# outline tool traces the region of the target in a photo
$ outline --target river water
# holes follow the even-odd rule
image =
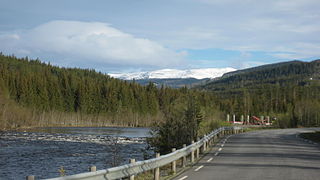
[[[79,128],[71,128],[41,128],[29,130],[26,132],[0,132],[0,180],[13,179],[11,180],[24,179],[29,175],[35,175],[37,179],[58,177],[62,174],[60,169],[64,169],[65,175],[69,175],[86,172],[90,166],[95,165],[98,170],[128,163],[130,158],[136,159],[137,161],[147,159],[153,156],[153,152],[146,143],[146,139],[149,135],[149,128],[114,128],[110,127],[100,128],[83,127]]]

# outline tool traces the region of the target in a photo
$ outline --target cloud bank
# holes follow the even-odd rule
[[[217,48],[242,52],[262,51],[267,53],[274,58],[285,59],[292,59],[315,58],[320,57],[320,14],[319,12],[320,4],[318,0],[293,0],[289,1],[283,0],[270,0],[266,1],[248,0],[239,1],[237,0],[188,0],[189,4],[192,4],[203,11],[196,14],[194,18],[203,18],[197,21],[193,20],[187,28],[182,28],[166,33],[166,38],[161,37],[163,43],[172,48],[185,48],[194,49]]]
[[[133,35],[123,32],[107,24],[98,22],[61,21],[50,21],[50,22],[40,25],[32,29],[10,33],[0,35],[0,50],[4,52],[17,54],[19,56],[27,56],[43,58],[48,58],[63,65],[69,65],[74,66],[83,65],[90,68],[92,64],[98,64],[104,66],[139,66],[162,67],[168,67],[183,63],[183,53],[178,53],[163,46],[156,42],[146,39],[134,37]],[[51,58],[60,58],[54,59]]]

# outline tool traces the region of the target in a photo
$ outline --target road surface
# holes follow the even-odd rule
[[[272,179],[291,180],[295,179],[300,180],[320,180],[320,145],[311,142],[305,141],[297,136],[298,133],[316,130],[320,130],[319,128],[302,129],[291,129],[265,130],[243,133],[224,137],[206,156],[190,169],[175,178],[175,180],[212,180],[216,179],[221,180],[259,180]]]

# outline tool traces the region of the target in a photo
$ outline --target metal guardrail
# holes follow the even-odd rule
[[[73,175],[55,178],[47,179],[48,180],[110,180],[119,179],[136,175],[140,173],[155,169],[164,166],[173,162],[179,159],[187,156],[192,153],[193,153],[203,146],[205,147],[207,143],[212,140],[216,136],[220,134],[224,134],[227,130],[237,133],[237,131],[242,129],[242,127],[222,127],[215,130],[198,141],[183,148],[168,154],[155,158],[124,165],[103,170],[98,170],[100,171],[82,173]],[[159,179],[156,176],[155,179]]]

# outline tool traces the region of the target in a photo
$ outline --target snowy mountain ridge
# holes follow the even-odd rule
[[[142,72],[124,73],[111,73],[107,74],[112,77],[126,80],[141,79],[165,79],[186,78],[190,78],[201,79],[208,78],[212,79],[213,78],[219,77],[228,72],[234,71],[238,70],[236,69],[228,67],[226,68],[210,68],[190,69],[185,70],[173,69],[163,69],[159,70]]]

